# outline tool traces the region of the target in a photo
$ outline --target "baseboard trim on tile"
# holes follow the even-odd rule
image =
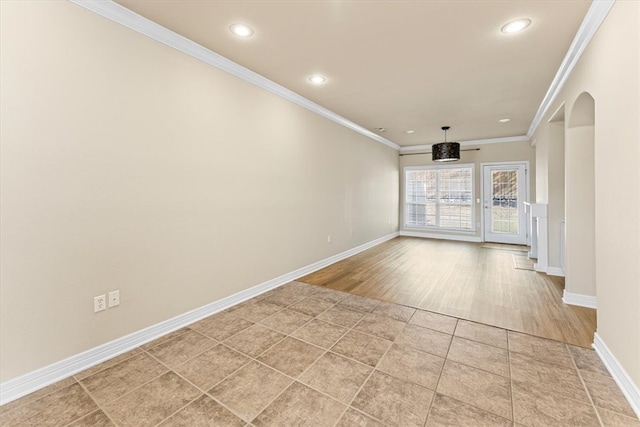
[[[472,242],[480,242],[483,240],[481,238],[474,235],[467,236],[463,235],[449,234],[442,234],[421,232],[407,231],[400,231],[398,235],[402,236],[415,237],[436,239],[447,240],[459,241]]]
[[[583,307],[597,309],[597,298],[594,296],[572,293],[566,291],[566,289],[563,291],[563,295],[562,299],[565,304],[579,306]]]
[[[119,355],[160,337],[225,309],[325,267],[382,243],[398,236],[398,232],[394,232],[364,244],[293,271],[180,315],[70,357],[13,379],[0,383],[0,406],[5,404]]]
[[[594,342],[592,346],[615,381],[622,391],[625,397],[638,417],[640,418],[640,390],[630,377],[614,355],[596,331],[594,338]]]

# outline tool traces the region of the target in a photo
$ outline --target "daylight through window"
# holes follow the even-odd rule
[[[405,170],[405,227],[436,228],[468,231],[473,229],[473,166],[459,166],[453,167],[433,167],[413,168]]]

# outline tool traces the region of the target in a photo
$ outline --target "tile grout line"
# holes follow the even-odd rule
[[[511,360],[510,344],[509,333],[506,333],[507,341],[507,358],[509,373],[509,380],[510,396],[512,417],[512,421],[515,425],[516,422],[515,417],[515,406],[514,401],[513,384],[513,380]]]
[[[575,369],[577,373],[581,383],[589,399],[589,401],[595,413],[599,423],[601,427],[606,427],[601,417],[589,390],[583,378],[579,368],[573,354],[569,349],[565,343],[565,350],[569,353]]]
[[[117,426],[117,424],[113,419],[111,415],[103,408],[101,406],[96,400],[94,397],[84,385],[79,381],[77,381],[77,382],[83,390],[96,405],[98,409],[96,409],[102,411],[113,424]],[[95,410],[88,413],[83,416],[76,419],[65,425],[67,426],[71,425],[74,423],[88,416],[92,413],[96,411],[97,410]]]
[[[348,409],[352,407],[352,403],[356,398],[362,391],[362,390],[376,370],[381,360],[383,360],[386,355],[393,346],[393,341],[391,344],[385,351],[376,363],[377,364],[371,368],[373,368],[365,380],[358,389],[354,395],[350,400],[346,407],[338,418],[334,426],[335,427],[346,413]],[[383,425],[387,423],[376,417],[371,414],[365,413],[366,415],[383,423]],[[358,332],[353,329],[359,322],[359,321],[348,331],[353,331]],[[358,411],[363,413],[363,411]]]
[[[240,419],[243,419],[221,402],[215,399],[207,393],[207,391],[200,387],[178,372],[150,354],[150,356],[155,359],[166,367],[177,376],[187,382],[198,390],[201,394],[181,407],[177,410],[156,424],[158,426],[170,418],[190,405],[202,396],[205,395],[211,398],[216,402],[222,406]],[[241,369],[250,362],[246,362],[235,370],[227,376],[222,379],[209,388],[211,389],[221,382]],[[205,352],[214,348],[221,345],[228,349],[230,348],[219,341],[217,345],[205,351]],[[193,359],[193,358],[186,361],[179,365],[180,366],[189,361]],[[199,354],[203,354],[203,352]]]
[[[429,419],[433,405],[437,395],[437,390],[445,368],[446,362],[448,359],[449,352],[451,348],[457,327],[458,327],[459,319],[456,320],[456,325],[451,336],[447,350],[446,355],[445,353],[443,364],[438,376],[438,378],[434,387],[434,392],[427,412],[427,416],[425,420],[424,425],[425,426]]]

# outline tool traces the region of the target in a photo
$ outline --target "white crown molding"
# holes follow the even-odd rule
[[[623,393],[625,397],[636,414],[640,419],[640,390],[614,355],[604,342],[599,334],[596,331],[594,338],[594,342],[592,346],[615,381]]]
[[[578,61],[607,15],[614,4],[616,0],[600,0],[593,1],[572,42],[566,55],[557,72],[530,125],[527,135],[530,139],[540,123],[571,73]]]
[[[444,234],[421,232],[417,232],[411,231],[401,230],[398,235],[403,236],[425,238],[445,240],[461,241],[468,242],[481,242],[481,238],[477,236],[473,235],[468,236],[456,234]]]
[[[563,303],[570,305],[579,306],[583,307],[597,309],[597,298],[594,296],[572,293],[566,291],[566,288],[563,292],[563,298],[562,296]]]
[[[143,17],[111,0],[68,0],[73,3],[113,21],[206,63],[222,70],[294,103],[378,142],[396,150],[400,150],[400,146],[351,121],[272,81],[206,48],[201,45],[166,28],[148,19]]]
[[[474,140],[462,141],[458,141],[461,146],[481,145],[501,143],[509,143],[516,142],[529,141],[529,139],[525,134],[520,136],[505,137]],[[428,150],[432,148],[432,144],[428,144],[424,145],[418,145],[404,146],[400,147],[400,152],[407,152],[421,150]]]
[[[39,369],[0,384],[0,406],[5,404],[126,352],[178,329],[270,290],[373,247],[398,236],[399,232],[394,232],[351,249],[283,275],[209,304],[125,336]]]

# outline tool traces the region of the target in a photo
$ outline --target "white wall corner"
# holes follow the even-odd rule
[[[474,234],[469,235],[449,234],[444,234],[424,232],[410,231],[402,230],[398,233],[401,236],[415,237],[426,238],[459,241],[470,242],[480,242],[483,240]]]
[[[257,285],[232,295],[125,336],[31,372],[25,374],[19,377],[0,383],[0,406],[5,404],[126,352],[197,321],[301,277],[375,246],[398,236],[399,232],[394,232],[369,242]]]
[[[640,388],[634,382],[602,339],[600,335],[596,332],[594,338],[594,342],[592,346],[615,381],[623,393],[636,415],[640,418]]]
[[[547,275],[553,276],[564,277],[565,277],[565,273],[562,267],[548,266],[546,271]]]
[[[583,307],[597,309],[597,301],[596,296],[585,295],[567,292],[565,288],[563,293],[563,297],[562,299],[565,304],[579,306]]]

